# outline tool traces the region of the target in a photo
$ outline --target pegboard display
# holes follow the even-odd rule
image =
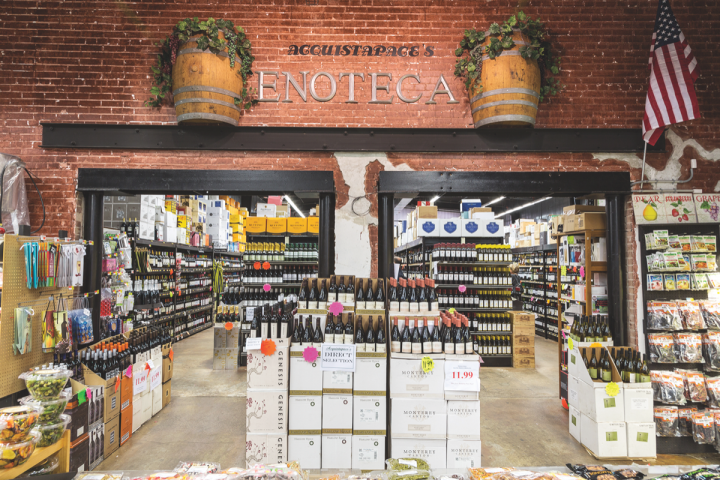
[[[53,287],[37,289],[27,289],[25,275],[25,257],[21,248],[24,243],[32,239],[38,241],[33,237],[19,237],[15,235],[5,235],[5,243],[3,251],[3,265],[2,310],[0,325],[0,398],[13,394],[25,388],[24,382],[17,377],[22,373],[33,367],[52,362],[53,358],[53,353],[42,353],[42,313],[47,304],[47,300],[50,295],[72,295],[72,291],[66,288],[62,289]],[[32,351],[23,355],[15,355],[12,347],[15,326],[14,317],[15,308],[22,307],[33,307],[35,314],[32,318]]]

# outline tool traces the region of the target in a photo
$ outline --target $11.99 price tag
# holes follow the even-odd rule
[[[479,362],[473,361],[445,361],[445,390],[466,391],[480,391],[479,368]]]

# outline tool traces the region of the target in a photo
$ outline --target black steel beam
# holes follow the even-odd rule
[[[625,195],[606,195],[607,232],[606,245],[607,253],[608,318],[615,345],[622,346],[628,345],[628,340],[631,336],[630,327],[626,320],[626,306],[624,269],[625,263]]]
[[[379,174],[378,193],[448,194],[457,195],[505,194],[509,196],[580,196],[592,193],[617,194],[625,194],[630,192],[630,176],[628,172],[434,172],[430,171],[418,172],[383,172]]]
[[[380,194],[378,197],[378,278],[394,277],[394,255],[393,232],[394,219],[393,194]]]
[[[99,192],[85,191],[84,196],[84,204],[83,208],[84,226],[83,239],[94,242],[92,246],[87,246],[87,252],[84,264],[84,280],[83,291],[86,293],[99,290],[101,286],[102,262],[103,218],[103,195]],[[89,299],[92,310],[93,334],[95,341],[99,341],[101,337],[100,326],[100,295],[91,295]]]
[[[212,126],[83,124],[79,123],[43,123],[42,148],[93,149],[199,150],[270,151],[327,151],[334,152],[355,151],[410,152],[612,152],[641,153],[645,145],[640,129],[497,129],[385,128],[283,127],[246,127]],[[648,145],[648,152],[665,152],[665,142],[662,136],[655,146]]]
[[[334,273],[335,245],[335,231],[334,227],[335,209],[335,195],[330,193],[321,193],[319,200],[320,211],[319,212],[319,247],[319,277],[324,278],[328,278]]]
[[[79,168],[78,173],[78,191],[121,192],[131,194],[198,194],[231,194],[254,195],[273,194],[285,192],[301,192],[334,193],[333,173],[328,171],[244,170],[162,170],[140,169],[111,169]]]

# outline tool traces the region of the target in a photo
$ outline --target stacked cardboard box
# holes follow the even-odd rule
[[[90,412],[87,392],[89,387],[70,378],[70,388],[73,396],[66,406],[65,411],[71,418],[68,428],[70,431],[70,468],[73,468],[77,471],[89,470],[90,466],[89,457],[89,420]]]
[[[229,330],[225,324],[221,325],[215,325],[214,330],[213,370],[233,370],[237,369],[240,352],[239,341],[240,343],[240,331],[241,327],[240,322],[235,322]]]
[[[289,380],[288,376],[289,362],[289,339],[273,339],[276,349],[271,355],[266,355],[258,349],[248,349],[247,382],[248,380],[246,411],[246,440],[247,444],[246,455],[246,464],[250,466],[258,463],[269,464],[283,463],[287,461],[289,447],[288,442],[288,396]]]
[[[512,324],[512,330],[513,346],[512,350],[513,358],[513,366],[516,368],[535,368],[535,352],[534,348],[535,328],[535,314],[522,311],[513,311],[508,313],[510,313]]]
[[[598,458],[644,458],[656,456],[656,435],[653,414],[653,397],[652,388],[649,383],[623,383],[614,363],[610,361],[612,382],[618,384],[619,392],[615,395],[610,395],[606,389],[608,383],[600,381],[593,381],[585,365],[583,358],[589,359],[594,349],[597,360],[603,351],[610,356],[605,347],[593,348],[575,345],[568,355],[568,382],[569,428],[570,434],[585,446]]]

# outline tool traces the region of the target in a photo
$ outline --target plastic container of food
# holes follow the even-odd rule
[[[60,416],[64,411],[67,404],[72,399],[72,394],[66,391],[62,391],[57,399],[49,400],[38,400],[29,395],[18,400],[21,405],[25,405],[37,407],[40,411],[39,416],[39,423],[51,423],[57,421]]]
[[[16,443],[25,441],[33,427],[39,422],[39,410],[37,407],[28,405],[19,405],[0,409],[0,443]]]
[[[34,476],[47,475],[54,473],[59,466],[59,455],[56,453],[44,461],[28,470],[19,476],[18,478],[22,478]]]
[[[25,463],[35,450],[37,443],[41,437],[41,433],[32,430],[29,436],[24,442],[14,443],[15,444],[6,443],[0,443],[0,469],[8,469]]]
[[[27,389],[35,399],[42,400],[46,400],[57,399],[64,388],[72,373],[69,369],[42,369],[26,372],[20,375],[19,378],[25,380]]]
[[[45,424],[37,424],[34,430],[40,432],[42,436],[37,445],[39,447],[47,447],[52,445],[61,439],[64,432],[71,420],[70,415],[60,415],[59,419],[54,422]]]

